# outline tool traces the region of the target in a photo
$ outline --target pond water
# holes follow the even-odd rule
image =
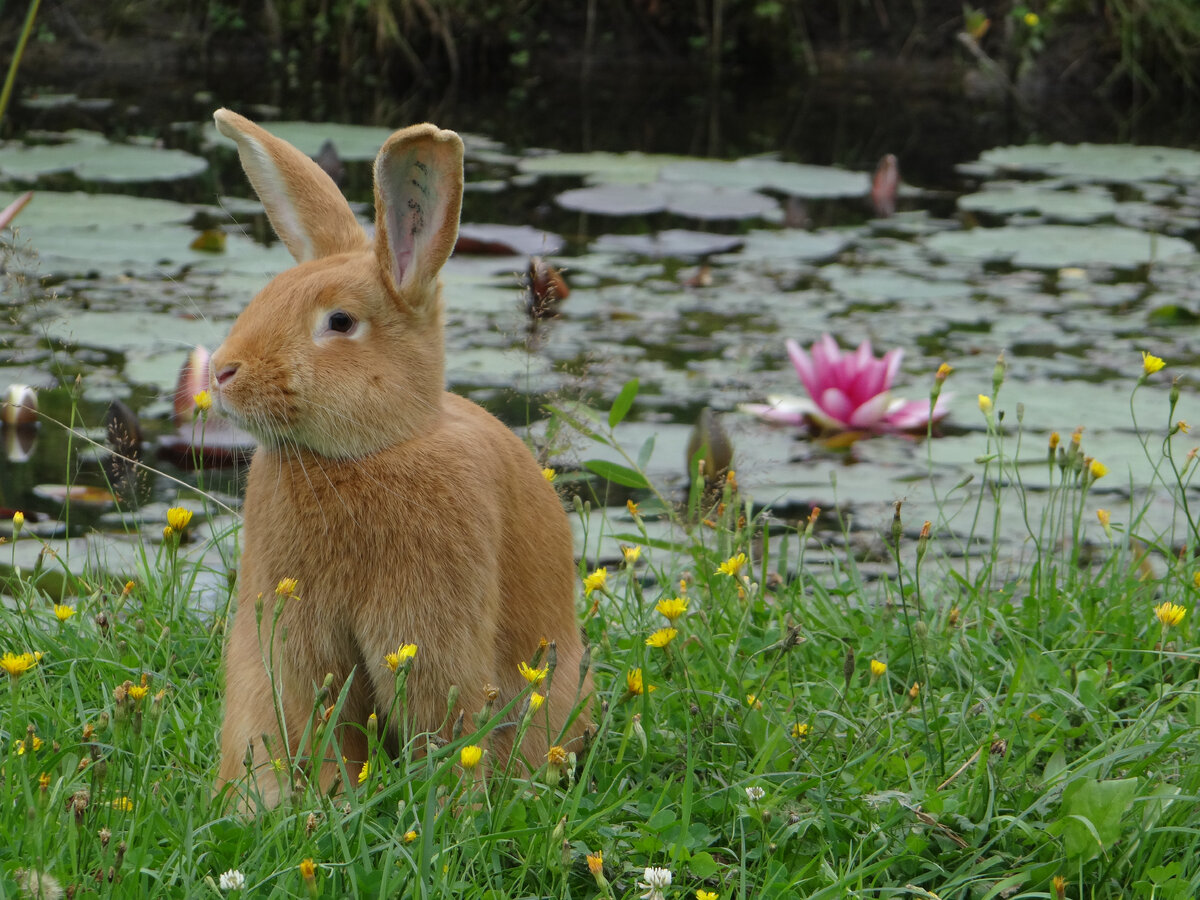
[[[995,409],[1014,432],[1020,402],[1026,454],[1040,462],[1050,432],[1085,427],[1085,451],[1106,463],[1111,474],[1092,489],[1094,503],[1118,509],[1140,503],[1154,471],[1130,417],[1130,395],[1147,349],[1171,364],[1136,394],[1136,419],[1161,440],[1171,374],[1185,373],[1200,353],[1193,324],[1200,313],[1200,154],[1183,148],[1103,146],[1120,135],[1092,132],[1097,144],[1011,146],[1005,117],[942,99],[943,129],[914,133],[913,119],[932,123],[938,107],[913,102],[914,116],[875,117],[850,96],[836,114],[810,103],[708,105],[682,95],[673,101],[675,129],[625,110],[587,109],[585,123],[533,129],[482,105],[449,111],[438,123],[464,132],[468,151],[464,234],[510,246],[513,253],[457,253],[445,270],[448,383],[520,428],[538,417],[539,403],[583,399],[604,410],[631,377],[640,379],[639,398],[617,437],[633,456],[653,436],[647,471],[668,492],[683,492],[686,441],[702,408],[715,409],[732,439],[740,487],[786,520],[837,507],[867,536],[885,529],[895,500],[905,498],[909,523],[930,519],[961,537],[981,469],[976,460],[989,446],[976,395],[991,394],[995,359],[1003,351],[1008,372]],[[29,458],[16,451],[0,461],[0,506],[44,514],[30,526],[48,535],[120,532],[130,521],[106,504],[73,503],[69,525],[53,483],[104,485],[104,415],[116,399],[138,413],[148,444],[172,432],[172,396],[179,369],[195,344],[214,348],[249,297],[292,260],[273,237],[228,145],[216,135],[206,114],[222,100],[202,95],[151,124],[125,100],[100,103],[41,96],[20,109],[21,139],[0,146],[0,208],[29,186],[37,193],[6,240],[0,384],[25,383],[38,389],[45,421]],[[827,331],[849,348],[868,338],[878,350],[904,349],[897,394],[926,398],[940,363],[952,365],[950,412],[931,444],[901,436],[872,437],[844,448],[760,421],[738,409],[773,394],[803,393],[783,349],[786,337],[807,345]],[[330,138],[344,165],[344,189],[367,222],[372,158],[391,128],[272,122],[249,104],[240,108],[313,155]],[[148,452],[160,472],[136,521],[157,532],[169,502],[205,510],[196,486],[226,506],[207,507],[220,527],[237,507],[237,469],[187,472]],[[564,269],[571,295],[530,342],[520,283],[531,254],[545,256]],[[874,163],[885,151],[898,154],[903,178],[896,215],[877,219],[866,201]],[[556,451],[554,465],[578,472],[580,460],[618,457],[581,439]],[[1034,495],[1047,489],[1048,469],[1030,465],[1024,486]],[[192,247],[206,228],[225,233],[220,252]],[[1195,399],[1186,384],[1176,416],[1194,420]],[[1166,528],[1171,509],[1155,502],[1148,522]],[[1003,537],[1018,554],[1025,531],[1013,524]],[[75,552],[98,553],[95,539],[82,539]],[[616,520],[627,493],[612,491]],[[123,560],[122,537],[104,542]],[[954,497],[940,515],[935,497]]]

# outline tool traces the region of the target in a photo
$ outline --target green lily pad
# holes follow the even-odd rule
[[[648,154],[638,152],[622,153],[595,152],[591,153],[550,153],[543,155],[524,157],[518,164],[519,170],[527,174],[561,176],[583,176],[591,184],[644,184],[656,181],[663,166],[687,159],[679,156]]]
[[[148,226],[186,222],[192,218],[193,210],[190,206],[172,201],[115,194],[91,194],[80,192],[37,191],[29,205],[22,210],[18,224],[22,230],[62,227],[137,225]],[[0,191],[0,208],[6,206],[18,195]]]
[[[1194,255],[1197,251],[1187,240],[1159,235],[1119,226],[1034,225],[1023,227],[981,228],[933,235],[924,241],[926,248],[938,256],[948,258],[965,258],[983,262],[1010,262],[1013,266],[1037,269],[1056,269],[1071,266],[1103,265],[1118,269],[1131,269],[1153,262]]]
[[[1084,224],[1115,215],[1118,204],[1108,193],[1053,190],[1035,186],[1021,186],[1002,189],[991,189],[961,197],[958,202],[959,208],[970,212],[987,214],[1000,217],[1023,213],[1037,214],[1049,220],[1073,224]]]
[[[1066,177],[1078,182],[1128,183],[1143,181],[1166,181],[1192,183],[1200,179],[1200,152],[1184,149],[1150,146],[1081,144],[1073,145],[1057,143],[1048,145],[1009,146],[991,149],[981,154],[978,163],[972,164],[977,172],[1017,172]]]
[[[301,121],[259,122],[272,134],[290,143],[309,156],[316,155],[326,140],[332,141],[340,158],[345,161],[371,161],[375,159],[381,147],[394,130],[390,128],[332,123],[314,123]],[[211,121],[204,126],[204,137],[207,145],[235,146],[233,141],[219,134]]]
[[[814,199],[826,199],[865,196],[870,188],[870,175],[831,167],[809,165],[752,157],[731,162],[712,160],[691,160],[665,165],[661,172],[663,180],[707,183],[732,188],[775,191],[793,196]]]
[[[690,258],[734,251],[742,245],[741,237],[677,229],[671,229],[646,235],[603,235],[594,242],[593,249],[603,251],[615,251],[650,257]]]
[[[853,242],[854,232],[846,230],[826,230],[813,232],[790,229],[778,231],[756,230],[742,236],[744,245],[737,259],[728,261],[741,263],[814,262],[833,259]]]
[[[65,310],[60,314],[47,320],[39,326],[47,338],[71,345],[80,345],[125,352],[142,350],[147,354],[172,348],[177,351],[177,362],[181,362],[186,354],[184,348],[198,344],[215,347],[220,344],[227,329],[225,325],[188,318],[178,313],[166,313],[147,310],[135,311],[90,311]]]
[[[571,190],[558,195],[556,202],[565,209],[602,215],[633,216],[667,212],[682,216],[704,220],[718,220],[774,217],[778,214],[778,203],[772,198],[746,190],[705,184],[655,182],[649,185],[605,184]]]
[[[0,146],[0,177],[22,182],[34,182],[46,175],[70,172],[85,181],[107,183],[127,183],[178,180],[199,175],[207,169],[207,161],[200,157],[178,150],[128,144],[111,143],[99,135],[86,132],[70,132],[70,139],[61,144],[30,146],[12,142]]]

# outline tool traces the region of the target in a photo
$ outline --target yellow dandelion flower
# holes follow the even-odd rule
[[[55,603],[53,609],[55,616],[59,622],[64,622],[73,616],[76,612],[75,608],[68,605]]]
[[[794,739],[801,740],[805,739],[810,734],[810,726],[806,723],[795,723],[791,729],[791,735]]]
[[[698,889],[695,893],[696,900],[718,900],[719,896],[717,892],[702,889]]]
[[[174,507],[167,510],[167,521],[169,526],[175,531],[180,532],[184,531],[192,519],[193,515],[192,511],[182,507]]]
[[[25,754],[26,750],[26,745],[24,740],[16,740],[14,744],[15,751],[17,756],[21,756]]]
[[[1040,18],[1036,13],[1028,12],[1024,15],[1023,20],[1025,25],[1030,28],[1036,28],[1040,23]]]
[[[1143,373],[1148,376],[1157,372],[1165,367],[1165,363],[1163,359],[1151,354],[1146,351],[1142,351]]]
[[[313,858],[305,858],[298,866],[301,875],[304,880],[310,882],[315,879],[315,866]]]
[[[1093,459],[1089,465],[1089,471],[1093,479],[1097,480],[1105,476],[1109,470],[1104,464],[1097,460]]]
[[[549,483],[552,483],[556,480],[557,474],[554,468],[546,467],[541,469],[542,478]]]
[[[289,597],[294,595],[298,588],[298,580],[295,578],[281,578],[276,587],[275,593],[280,596]]]
[[[641,550],[641,546],[622,546],[622,551],[626,564],[631,566],[640,558]]]
[[[472,770],[479,764],[484,752],[482,748],[476,745],[466,745],[460,749],[460,762],[463,768],[468,770]]]
[[[0,659],[0,666],[11,678],[17,678],[36,665],[40,657],[30,653],[15,654],[7,651]]]
[[[540,685],[548,675],[549,669],[548,665],[541,668],[533,668],[522,660],[518,667],[520,673],[527,682],[533,685]]]
[[[39,789],[44,792],[50,787],[51,777],[49,773],[42,773],[39,777]]]
[[[1185,434],[1189,434],[1191,429],[1189,423],[1181,419],[1176,421],[1176,425],[1177,429]]]
[[[715,574],[723,574],[731,576],[736,576],[747,563],[748,559],[745,553],[740,552],[721,563]]]
[[[627,500],[626,503],[627,509],[631,516],[635,518],[639,518],[639,505],[631,500]]]
[[[410,829],[403,834],[402,841],[407,844],[415,841],[418,835],[416,831]]]
[[[112,801],[111,804],[112,808],[118,811],[125,812],[129,812],[133,810],[133,803],[131,799],[126,796],[122,796]]]
[[[934,378],[943,383],[953,371],[953,367],[948,364],[943,362],[939,367]]]
[[[548,762],[551,766],[562,767],[567,763],[568,759],[567,751],[561,746],[556,745],[549,748],[547,755]]]
[[[390,670],[394,672],[403,664],[413,659],[417,652],[417,645],[409,643],[400,645],[396,652],[386,654],[384,660],[384,665]]]
[[[607,567],[600,567],[583,579],[583,583],[586,596],[590,596],[595,590],[604,588],[607,580]]]
[[[129,687],[127,693],[135,701],[142,701],[148,693],[149,689],[146,685],[134,685]]]
[[[992,411],[993,407],[993,402],[989,395],[983,394],[978,394],[978,404],[979,408],[985,415],[989,415]]]
[[[201,412],[207,412],[212,407],[212,400],[210,392],[205,389],[192,396],[196,408]]]
[[[646,646],[659,649],[665,648],[678,634],[677,628],[667,627],[656,631],[645,640]]]
[[[593,877],[601,875],[603,871],[603,852],[598,850],[595,854],[586,854],[586,859],[588,868]]]
[[[687,609],[688,601],[684,598],[680,597],[676,597],[671,599],[663,599],[659,600],[655,607],[658,612],[672,622],[679,618]]]
[[[1110,528],[1111,514],[1107,509],[1097,509],[1097,517],[1101,525],[1107,530]]]
[[[628,693],[632,695],[641,695],[647,692],[653,692],[658,687],[644,683],[642,668],[636,668],[629,671],[626,676]]]
[[[12,524],[15,532],[19,532],[25,523],[25,517],[24,513],[20,511],[15,511],[12,517]]]
[[[757,710],[762,710],[762,703],[755,693],[746,694],[746,702],[748,707]]]
[[[531,692],[529,699],[529,711],[532,713],[536,713],[542,706],[545,700],[545,696],[537,692]]]
[[[1187,611],[1186,607],[1168,602],[1167,602],[1153,608],[1155,616],[1164,628],[1168,628],[1179,625],[1183,620]]]
[[[1064,900],[1068,881],[1063,875],[1057,875],[1052,878],[1052,887],[1055,894],[1056,900]]]
[[[357,783],[362,786],[367,780],[369,776],[370,766],[369,761],[363,763],[357,778]]]
[[[887,670],[887,664],[876,659],[872,659],[870,662],[870,671],[872,675],[877,678],[885,674]]]

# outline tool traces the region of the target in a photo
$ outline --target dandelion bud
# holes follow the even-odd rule
[[[1060,875],[1056,875],[1052,880],[1052,885],[1056,900],[1065,900],[1065,890],[1068,883],[1066,878]]]
[[[949,628],[953,628],[957,626],[960,618],[960,611],[958,607],[952,607],[947,616],[947,625]]]
[[[843,669],[843,677],[846,684],[848,686],[853,677],[855,669],[855,655],[852,647],[848,647],[844,656]]]
[[[928,625],[922,620],[918,620],[914,625],[914,631],[919,639],[923,640],[927,637],[928,631]]]
[[[816,521],[819,516],[821,511],[820,507],[814,506],[809,515],[804,530],[804,535],[806,538],[811,537],[814,530]]]
[[[579,684],[582,685],[590,669],[591,659],[591,644],[584,644],[583,651],[580,659],[579,668]]]
[[[452,733],[451,737],[452,741],[460,738],[463,732],[464,718],[464,712],[460,711],[458,716],[456,719],[452,728]]]
[[[981,412],[986,416],[990,416],[993,409],[993,401],[987,394],[978,394],[978,405]]]
[[[556,642],[550,641],[547,648],[546,659],[546,667],[548,670],[548,675],[552,676],[557,664],[557,655]]]
[[[369,716],[367,722],[367,728],[368,746],[374,746],[378,739],[378,719],[376,713],[372,712]]]
[[[935,378],[938,383],[944,383],[948,377],[953,371],[953,367],[947,363],[943,362],[939,367],[935,375]]]
[[[919,682],[914,682],[908,693],[910,700],[915,701],[919,698],[921,686]]]
[[[894,505],[894,512],[891,535],[894,546],[898,548],[902,535],[902,524],[900,512],[901,511],[902,501],[896,501]]]
[[[642,758],[644,758],[648,750],[648,740],[641,722],[641,713],[634,715],[632,719],[632,728],[635,735],[638,739],[642,750]]]
[[[1098,519],[1110,541],[1111,541],[1113,537],[1110,519],[1110,512],[1105,509],[1097,509],[1097,515]]]
[[[13,512],[12,522],[14,537],[18,535],[23,527],[25,522],[25,517],[24,513],[20,511]]]
[[[1018,402],[1016,406],[1017,419],[1019,424],[1023,424],[1024,417],[1025,413],[1025,407],[1023,402]]]
[[[459,685],[451,685],[448,691],[447,698],[447,712],[452,711],[457,704],[460,693]]]
[[[998,394],[1000,388],[1004,381],[1006,369],[1006,365],[1003,351],[998,356],[994,367],[992,380],[993,386],[993,395]]]
[[[1173,381],[1169,393],[1170,418],[1174,418],[1174,411],[1180,396],[1179,379],[1177,376]]]
[[[931,532],[931,522],[926,520],[923,524],[919,537],[916,556],[918,565],[921,563],[926,552]]]

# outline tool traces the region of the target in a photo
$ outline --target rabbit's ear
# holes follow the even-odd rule
[[[363,249],[366,244],[366,236],[339,190],[327,174],[311,159],[289,143],[273,135],[249,120],[227,109],[219,109],[213,115],[220,134],[235,140],[244,170],[265,208],[273,227],[298,263],[340,253]]]
[[[402,129],[391,136],[380,151],[375,167],[376,230],[376,252],[386,282],[400,300],[418,307],[437,297],[429,290],[452,251],[457,238],[463,187],[463,143],[456,133],[427,124]]]

